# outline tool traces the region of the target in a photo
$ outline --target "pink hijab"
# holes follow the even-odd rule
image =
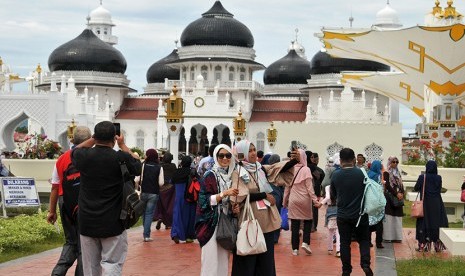
[[[298,150],[300,154],[300,158],[299,163],[294,166],[294,174],[298,175],[294,175],[295,181],[294,179],[294,183],[297,183],[302,182],[309,178],[312,179],[311,171],[307,165],[307,159],[305,151],[301,149],[298,149]]]

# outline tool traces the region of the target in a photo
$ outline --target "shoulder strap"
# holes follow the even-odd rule
[[[304,166],[300,167],[300,168],[294,176],[294,177],[292,181],[290,186],[288,187],[292,188],[293,185],[298,174],[303,167]]]
[[[362,172],[363,173],[365,178],[364,179],[364,183],[365,185],[363,194],[360,207],[359,216],[356,226],[357,228],[359,224],[362,216],[364,214],[364,210],[363,205],[365,199],[365,195],[368,187],[367,183],[368,179],[368,176],[364,168],[359,168]]]

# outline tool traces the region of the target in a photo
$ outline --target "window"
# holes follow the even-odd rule
[[[208,74],[208,67],[205,65],[201,67],[201,74],[205,81],[207,80]]]
[[[193,66],[191,66],[190,70],[191,72],[190,77],[191,75],[191,80],[195,80],[195,67]]]
[[[136,132],[136,147],[137,147],[143,151],[144,151],[145,139],[145,135],[144,131],[140,130]]]
[[[97,28],[96,31],[96,32],[99,36],[100,32],[100,28]]]
[[[221,80],[221,72],[222,74],[221,70],[222,72],[221,66],[216,66],[215,69],[215,80]]]
[[[107,28],[104,28],[104,35],[107,35]]]
[[[260,150],[263,151],[265,150],[265,134],[261,132],[260,131],[257,135],[257,146],[256,148],[258,152]]]
[[[229,67],[229,81],[234,81],[234,71],[235,73],[234,67],[230,66],[232,67]]]
[[[246,76],[245,72],[246,74],[246,69],[243,67],[241,67],[240,70],[240,81],[245,81],[245,76]]]

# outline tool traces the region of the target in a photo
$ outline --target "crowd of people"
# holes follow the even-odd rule
[[[55,223],[57,218],[56,207],[58,202],[66,238],[62,253],[51,275],[65,275],[69,267],[77,260],[76,275],[120,275],[127,252],[127,234],[120,221],[121,197],[123,178],[120,165],[124,164],[140,190],[140,198],[146,205],[142,218],[143,224],[142,238],[145,243],[153,241],[151,235],[152,221],[157,222],[155,227],[158,231],[162,225],[169,230],[174,243],[190,243],[197,239],[201,249],[201,275],[228,275],[229,256],[232,255],[232,275],[276,275],[274,246],[278,241],[283,222],[281,218],[282,211],[287,210],[287,217],[290,221],[291,239],[290,254],[297,256],[300,249],[307,255],[312,255],[310,234],[317,230],[319,213],[324,212],[324,226],[327,230],[327,253],[341,259],[343,275],[349,275],[352,271],[350,246],[353,241],[358,242],[360,250],[360,264],[366,275],[372,275],[370,250],[371,242],[371,232],[376,232],[376,247],[381,250],[386,242],[402,242],[402,230],[403,202],[406,192],[396,157],[389,157],[385,168],[379,159],[368,163],[363,155],[356,155],[352,149],[346,147],[328,159],[324,168],[319,168],[319,153],[295,149],[291,150],[286,158],[258,151],[253,143],[243,139],[232,147],[224,144],[210,146],[206,158],[183,156],[179,165],[172,163],[173,155],[165,151],[161,157],[155,148],[146,150],[144,163],[125,146],[123,135],[117,135],[112,122],[101,122],[95,126],[93,136],[86,127],[76,127],[74,139],[75,147],[60,157],[53,172],[48,222]],[[439,239],[439,228],[448,226],[445,210],[440,194],[442,183],[435,161],[428,161],[425,174],[419,177],[413,190],[418,191],[426,190],[423,197],[425,216],[416,221],[416,236],[419,251],[443,250],[444,246]],[[221,213],[237,218],[237,226],[241,225],[246,206],[249,206],[263,233],[266,249],[263,253],[244,255],[224,248],[217,241],[218,222]],[[387,202],[382,214],[383,219],[373,224],[367,214],[360,215],[360,207],[364,193],[365,177],[362,170],[366,170],[369,178],[382,185]],[[80,173],[79,208],[74,222],[63,210],[63,177],[71,163]],[[199,181],[200,188],[196,202],[186,200],[186,191],[192,181]],[[121,151],[112,150],[116,143]]]

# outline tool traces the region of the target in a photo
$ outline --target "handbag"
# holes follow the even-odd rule
[[[412,204],[411,207],[411,217],[416,218],[420,218],[424,217],[423,203],[424,197],[424,193],[426,181],[426,173],[424,176],[424,180],[422,189],[422,193],[421,200],[417,200],[420,193],[420,191],[419,191],[415,200]]]
[[[280,212],[281,220],[282,220],[281,225],[281,229],[288,231],[289,229],[288,212],[288,208],[282,207]]]
[[[117,155],[119,162],[123,180],[122,199],[122,209],[120,213],[120,219],[125,229],[128,229],[135,225],[144,211],[145,209],[145,202],[140,200],[139,194],[135,190],[134,183],[130,179],[130,175],[125,162],[123,160],[119,155]]]
[[[392,195],[392,193],[388,192],[386,192],[386,194],[389,199],[391,203],[394,207],[400,207],[404,206],[404,199],[399,200],[397,197],[397,196]]]
[[[461,202],[465,202],[465,189],[463,189],[461,193]]]
[[[229,251],[233,251],[236,246],[237,237],[238,229],[238,222],[236,218],[229,214],[225,214],[222,209],[220,204],[219,208],[218,227],[217,226],[216,240],[219,245]]]
[[[255,218],[252,209],[250,205],[250,193],[245,200],[245,205],[243,213],[242,221],[239,232],[238,232],[236,245],[237,249],[237,255],[244,256],[258,254],[266,252],[267,248],[264,236],[260,226],[258,222]]]

